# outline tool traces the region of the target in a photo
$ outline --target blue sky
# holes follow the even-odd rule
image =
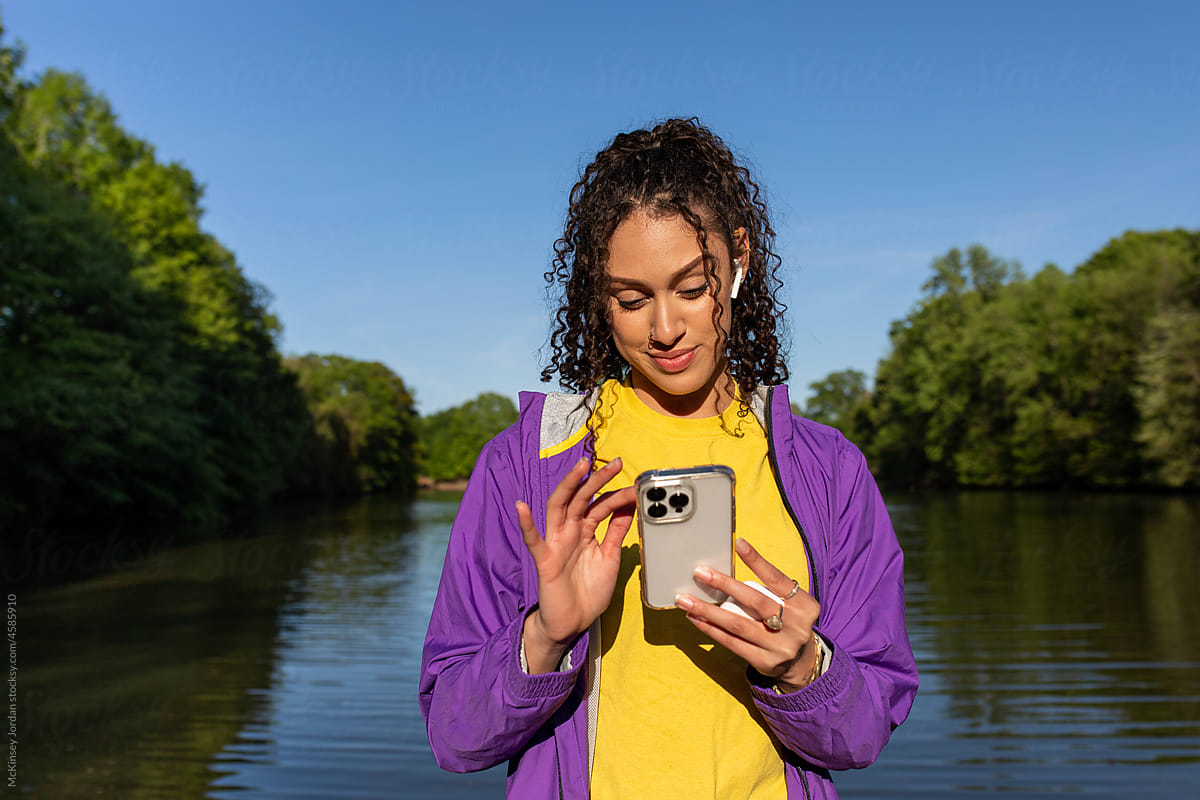
[[[1196,228],[1200,219],[1200,2],[1057,2],[761,3],[573,3],[209,2],[0,0],[7,41],[25,41],[29,76],[49,66],[79,71],[109,98],[126,128],[155,144],[162,159],[183,161],[206,187],[204,227],[235,252],[248,277],[268,287],[285,328],[283,351],[334,353],[387,363],[413,389],[424,414],[462,402],[482,391],[536,389],[548,317],[543,278],[578,170],[616,133],[662,117],[698,115],[755,166],[772,205],[785,272],[793,395],[832,370],[854,367],[871,374],[887,346],[887,328],[916,302],[934,256],[977,242],[1033,272],[1050,260],[1069,270],[1125,229]]]

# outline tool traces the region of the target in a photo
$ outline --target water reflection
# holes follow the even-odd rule
[[[468,776],[444,774],[433,765],[415,700],[418,657],[458,496],[428,496],[409,503],[373,497],[343,509],[310,509],[277,518],[253,536],[178,545],[89,578],[22,593],[20,600],[20,794],[30,797],[215,798],[471,797],[503,795],[504,769]],[[955,797],[974,791],[1008,790],[1026,798],[1077,790],[1098,795],[1187,795],[1200,780],[1200,634],[1189,618],[1200,605],[1200,500],[1180,497],[1072,496],[991,493],[888,497],[906,553],[910,631],[922,671],[922,689],[909,722],[897,732],[877,766],[837,777],[845,797]]]
[[[166,549],[115,572],[19,595],[19,644],[18,727],[21,737],[17,782],[24,795],[40,798],[93,797],[102,794],[126,798],[201,797],[216,775],[210,756],[237,736],[241,723],[266,705],[279,630],[278,609],[292,591],[306,552],[281,531],[250,539],[218,540]]]
[[[872,771],[843,779],[842,787],[863,787],[881,771],[893,769],[906,779],[892,797],[934,793],[949,796],[975,790],[1011,790],[1026,798],[1072,790],[1112,796],[1153,787],[1189,795],[1200,776],[1200,634],[1186,623],[1185,609],[1200,609],[1200,512],[1195,498],[964,493],[950,495],[890,498],[889,505],[905,548],[910,631],[922,671],[922,688],[913,716]]]

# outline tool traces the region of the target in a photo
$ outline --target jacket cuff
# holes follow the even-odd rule
[[[844,690],[853,672],[854,666],[850,658],[824,634],[820,634],[822,640],[829,648],[830,656],[826,670],[810,684],[794,692],[781,694],[774,690],[774,682],[750,668],[748,672],[753,697],[759,705],[787,712],[801,712],[810,711],[820,707],[836,697]]]
[[[508,637],[509,665],[507,672],[508,689],[516,696],[526,699],[540,699],[567,695],[573,688],[586,660],[589,635],[586,631],[579,636],[568,651],[561,666],[568,665],[569,669],[533,675],[526,672],[522,663],[523,647],[522,638],[525,616],[521,615],[509,625]]]

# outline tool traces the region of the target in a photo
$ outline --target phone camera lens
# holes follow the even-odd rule
[[[650,489],[646,493],[647,498],[653,502],[660,502],[666,498],[666,490],[661,487],[654,487]]]
[[[682,511],[684,507],[688,504],[689,500],[688,495],[681,493],[676,493],[671,496],[669,502],[671,506],[675,508],[677,512]]]
[[[657,518],[663,517],[667,512],[666,506],[659,503],[655,503],[647,508],[647,514],[652,517]]]

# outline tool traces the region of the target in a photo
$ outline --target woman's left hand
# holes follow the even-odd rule
[[[809,676],[813,674],[818,649],[814,640],[813,627],[818,617],[819,605],[807,592],[800,590],[780,604],[753,588],[719,571],[702,568],[695,573],[697,581],[727,594],[747,611],[749,618],[688,595],[680,595],[676,603],[699,630],[744,660],[762,675],[772,678],[783,692],[797,691],[807,685]],[[793,580],[767,561],[745,539],[739,539],[736,546],[739,556],[768,589],[781,598],[793,591]],[[775,614],[780,614],[783,628],[773,632],[763,621]]]

